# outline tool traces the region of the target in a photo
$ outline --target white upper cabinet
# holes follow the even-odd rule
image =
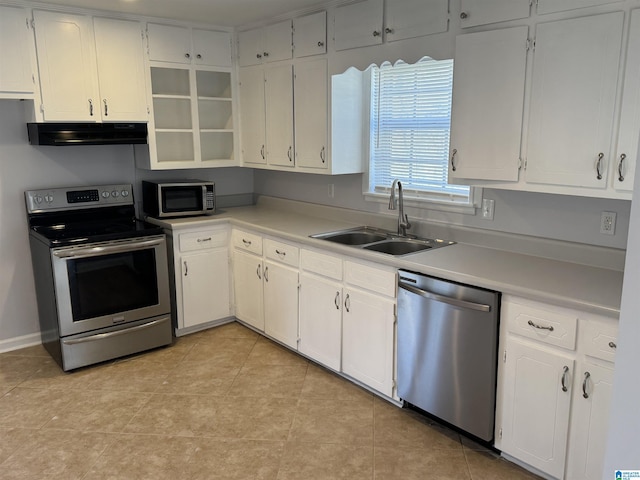
[[[385,4],[385,26],[384,30],[386,41],[390,42],[444,32],[448,30],[448,0],[387,0]]]
[[[291,167],[295,165],[293,137],[293,81],[292,66],[287,64],[267,67],[264,72],[265,76],[265,100],[266,122],[266,142],[267,160],[269,164],[284,167]]]
[[[483,179],[517,181],[518,177],[523,116],[523,100],[525,84],[526,50],[528,27],[523,26],[512,28],[460,35],[456,38],[449,173],[449,179]]]
[[[461,0],[460,26],[464,28],[518,19],[529,17],[531,0]],[[550,0],[555,3],[558,0]]]
[[[316,13],[293,19],[293,35],[294,57],[303,57],[327,53],[326,52],[326,11]]]
[[[23,98],[32,96],[34,89],[32,74],[31,53],[31,38],[27,11],[21,7],[0,6],[0,98]]]
[[[242,137],[241,144],[243,162],[257,164],[266,164],[265,111],[265,85],[263,68],[257,66],[240,68],[240,101]]]
[[[620,124],[615,155],[611,163],[613,189],[630,193],[633,189],[636,161],[636,153],[638,149],[638,134],[640,127],[640,10],[633,10],[631,16],[625,76],[624,77],[620,117]]]
[[[100,97],[98,101],[103,121],[147,121],[148,117],[145,83],[145,72],[142,47],[142,31],[140,23],[134,21],[118,20],[103,18],[94,18],[93,25],[94,29]]]
[[[621,0],[537,0],[537,14],[545,14],[593,6],[623,1]]]
[[[532,84],[526,175],[527,182],[567,186],[574,186],[604,189],[607,185],[607,169],[611,161],[610,156],[624,12],[614,12],[605,14],[539,24],[536,34]]]
[[[238,62],[239,66],[245,66],[256,65],[266,62],[270,62],[292,59],[292,20],[287,20],[264,27],[250,30],[242,31],[238,33]]]
[[[231,52],[231,36],[229,32],[223,31],[207,30],[171,25],[148,23],[147,28],[149,60],[156,62],[180,63],[211,66],[226,67],[232,67]]]
[[[96,63],[91,22],[91,17],[83,15],[34,10],[37,55],[42,101],[40,108],[45,121],[100,121],[100,112]]]
[[[347,49],[382,44],[383,22],[383,0],[363,0],[355,3],[337,7],[335,11],[335,30],[334,34],[335,42],[335,49],[339,51]]]

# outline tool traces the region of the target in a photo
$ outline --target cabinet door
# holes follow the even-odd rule
[[[363,0],[358,2],[338,7],[335,9],[334,30],[335,50],[337,51],[366,46],[382,44],[383,0]]]
[[[326,53],[326,11],[316,13],[293,19],[293,37],[294,53],[295,57],[302,57]]]
[[[325,59],[309,61],[297,63],[295,67],[295,98],[294,102],[295,110],[295,154],[296,166],[301,167],[327,169],[328,165],[327,161],[328,113],[327,64]]]
[[[148,46],[149,60],[153,61],[177,63],[191,63],[191,39],[189,29],[185,27],[148,23],[147,26]]]
[[[525,26],[456,36],[451,135],[451,160],[449,166],[449,179],[469,179],[517,181],[518,177],[522,129],[526,60],[526,43],[529,28]]]
[[[345,289],[344,296],[342,354],[342,372],[362,382],[389,397],[393,395],[394,349],[394,326],[395,318],[393,301],[380,296],[353,289]]]
[[[230,305],[229,270],[228,253],[226,248],[212,251],[183,255],[181,259],[182,303],[183,324],[178,327],[185,328],[230,316]]]
[[[530,12],[530,0],[461,0],[460,26],[463,28],[529,17]]]
[[[322,364],[340,372],[341,362],[341,355],[342,291],[340,283],[302,272],[300,276],[300,317],[299,322],[300,334],[299,351]]]
[[[227,67],[232,67],[231,50],[231,36],[229,32],[198,29],[192,29],[193,47],[193,60],[195,64],[200,65]]]
[[[548,350],[538,349],[510,337],[507,341],[506,363],[504,367],[504,403],[502,433],[502,451],[556,478],[562,478],[564,470],[571,395],[571,382],[574,372],[574,360]],[[562,390],[565,385],[567,391]]]
[[[636,9],[631,12],[631,16],[625,73],[623,85],[619,132],[617,140],[616,153],[611,164],[612,182],[615,189],[628,192],[632,192],[635,175],[636,155],[638,148],[638,131],[640,131],[640,76],[640,10]]]
[[[526,173],[526,182],[597,188],[605,188],[607,184],[607,168],[610,162],[611,142],[623,23],[623,11],[605,14],[540,24],[537,28],[534,57]]]
[[[291,348],[297,349],[298,327],[298,270],[270,261],[265,261],[264,278],[264,303],[265,333],[280,341]]]
[[[292,20],[288,20],[265,27],[264,40],[263,60],[270,62],[292,59]]]
[[[612,396],[613,369],[607,368],[585,362],[578,371],[580,376],[576,377],[576,390],[572,407],[570,443],[568,456],[567,479],[601,480],[603,471],[608,427],[609,409]]]
[[[143,54],[142,29],[139,22],[101,18],[93,18],[100,97],[99,106],[103,121],[148,121],[145,82],[145,73]]]
[[[100,111],[94,46],[90,16],[34,10],[37,55],[42,99],[42,109],[44,120],[49,121],[100,121]]]
[[[537,0],[537,14],[545,14],[575,9],[603,4],[619,2],[621,0]]]
[[[385,2],[386,13],[385,16],[385,30],[386,40],[389,42],[444,32],[448,30],[449,4],[448,0],[395,0]]]
[[[264,31],[261,27],[256,29],[242,31],[238,33],[238,63],[240,67],[262,64],[263,52],[263,43]]]
[[[240,68],[240,98],[242,149],[243,163],[266,164],[265,113],[265,82],[262,67],[255,67]]]
[[[266,138],[267,162],[271,165],[294,167],[293,132],[293,77],[291,64],[272,67],[268,67],[264,69],[265,81]]]
[[[259,330],[264,331],[263,298],[263,266],[261,258],[235,249],[234,254],[234,282],[235,304],[235,316],[251,325]]]
[[[18,7],[0,6],[0,97],[13,93],[33,93],[34,88],[32,79],[31,56],[28,16],[26,10]]]

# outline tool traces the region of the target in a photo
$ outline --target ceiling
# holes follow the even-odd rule
[[[42,3],[101,10],[121,12],[137,15],[159,17],[231,27],[253,23],[266,19],[277,17],[289,12],[300,11],[328,3],[321,0],[41,0]]]

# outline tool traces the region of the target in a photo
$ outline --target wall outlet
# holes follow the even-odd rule
[[[494,214],[495,200],[491,199],[483,199],[482,202],[482,217],[483,219],[492,220],[494,219]]]
[[[600,233],[610,235],[615,235],[616,212],[602,212],[601,217],[600,229]]]

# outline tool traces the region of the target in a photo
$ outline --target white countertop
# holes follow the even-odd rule
[[[201,227],[229,222],[234,226],[277,237],[304,245],[373,262],[410,270],[446,279],[566,307],[618,318],[622,290],[623,272],[511,252],[462,243],[399,257],[312,238],[309,235],[365,225],[351,221],[335,220],[261,206],[229,208],[212,216],[171,219],[147,219],[168,229]]]

